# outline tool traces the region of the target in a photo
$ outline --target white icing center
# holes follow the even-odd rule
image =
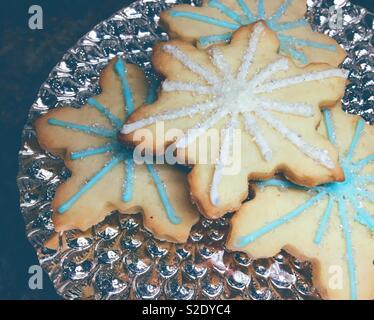
[[[255,96],[252,90],[248,89],[241,81],[236,79],[230,84],[219,88],[219,92],[218,97],[219,97],[218,102],[222,108],[226,109],[229,113],[232,112],[245,112],[254,110],[258,107],[254,101]]]

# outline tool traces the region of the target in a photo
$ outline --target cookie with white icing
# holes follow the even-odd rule
[[[291,57],[298,64],[306,64],[316,62],[324,62],[337,67],[346,57],[345,51],[338,45],[336,41],[326,35],[314,32],[304,15],[306,11],[306,0],[204,0],[202,7],[195,7],[183,4],[177,5],[161,14],[161,23],[172,37],[195,43],[199,47],[207,47],[220,42],[230,41],[233,32],[242,26],[261,20],[265,21],[270,28],[275,31],[280,42],[280,52]]]
[[[231,221],[232,227],[227,246],[230,250],[245,251],[256,258],[274,256],[282,247],[297,257],[313,261],[313,282],[319,288],[323,298],[338,299],[374,299],[374,127],[367,124],[359,117],[346,114],[339,108],[324,112],[325,118],[319,129],[339,149],[340,163],[345,172],[346,181],[327,184],[311,188],[304,188],[280,179],[258,182],[255,186],[256,198],[244,204]]]
[[[52,203],[53,211],[53,219],[56,231],[63,231],[75,228],[85,230],[100,222],[114,210],[124,213],[135,213],[143,211],[144,226],[158,238],[176,242],[186,242],[191,228],[198,220],[198,212],[190,202],[185,173],[165,165],[136,165],[133,158],[133,151],[130,147],[122,145],[117,138],[118,133],[128,116],[147,99],[150,103],[153,99],[155,89],[151,86],[147,97],[148,84],[143,72],[136,66],[127,64],[119,58],[111,61],[103,71],[100,80],[102,91],[100,95],[89,99],[86,105],[79,109],[64,107],[50,111],[36,121],[35,125],[40,145],[45,149],[62,158],[73,175],[59,187]]]
[[[202,213],[209,218],[217,218],[229,211],[236,211],[248,194],[247,179],[268,179],[278,171],[282,171],[295,182],[302,185],[313,186],[326,182],[344,180],[344,174],[338,162],[338,155],[332,144],[315,130],[321,120],[320,106],[331,107],[344,95],[347,72],[324,64],[313,64],[301,69],[289,59],[278,54],[279,44],[276,35],[262,22],[243,27],[234,33],[230,44],[214,46],[208,51],[198,49],[191,44],[175,40],[157,45],[154,50],[153,62],[155,67],[166,79],[156,102],[148,106],[139,108],[128,120],[122,131],[122,140],[138,144],[137,133],[144,128],[148,130],[154,141],[142,141],[143,148],[161,152],[166,145],[174,144],[178,151],[185,151],[188,163],[196,163],[188,178],[193,199],[198,205]],[[224,130],[218,151],[214,153],[210,147],[203,151],[210,153],[206,158],[216,160],[207,165],[197,159],[196,145],[206,138],[208,129]],[[156,132],[158,124],[164,125],[164,132],[178,128],[186,133],[176,141]],[[237,174],[225,174],[225,159],[234,157],[241,162]],[[233,145],[239,146],[240,156],[232,154]],[[240,139],[233,135],[234,131],[240,133]]]

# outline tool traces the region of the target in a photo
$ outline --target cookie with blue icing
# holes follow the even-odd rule
[[[306,64],[316,62],[324,62],[337,67],[344,59],[346,55],[345,51],[337,44],[335,40],[327,36],[313,31],[307,20],[304,16],[307,8],[305,0],[204,0],[202,7],[195,7],[183,4],[177,5],[161,14],[161,22],[172,37],[195,43],[200,47],[204,48],[222,42],[230,41],[233,32],[242,26],[261,20],[265,21],[270,28],[275,31],[280,42],[280,52],[293,58],[297,64]]]
[[[144,226],[158,238],[176,242],[186,242],[191,228],[198,220],[198,213],[190,202],[185,173],[165,165],[154,165],[150,164],[138,165],[134,162],[132,149],[119,143],[117,136],[128,116],[139,106],[145,102],[151,102],[155,96],[155,87],[148,84],[143,72],[136,66],[127,64],[119,58],[111,61],[103,71],[100,80],[102,90],[101,94],[88,100],[86,105],[79,109],[68,107],[58,108],[48,112],[36,121],[35,125],[40,145],[45,149],[62,158],[72,174],[70,178],[60,185],[52,202],[54,223],[56,231],[63,231],[75,228],[85,230],[100,222],[113,211],[132,213],[143,212]]]
[[[300,187],[280,178],[255,183],[256,198],[244,204],[231,221],[232,227],[227,245],[231,250],[244,251],[257,258],[274,256],[282,247],[297,257],[313,261],[313,282],[320,290],[322,297],[333,299],[374,299],[374,126],[367,125],[360,117],[345,114],[340,107],[329,111],[324,111],[324,120],[319,129],[338,148],[340,162],[345,174],[345,181],[326,184],[310,188]]]
[[[174,146],[179,158],[186,157],[184,163],[195,165],[188,178],[193,199],[198,205],[203,214],[210,218],[217,218],[229,211],[236,211],[248,194],[247,180],[256,178],[263,179],[272,177],[277,171],[282,171],[295,182],[303,185],[312,186],[327,182],[344,180],[344,174],[338,162],[338,155],[332,143],[315,130],[322,118],[320,106],[333,107],[344,94],[347,74],[344,70],[335,68],[325,64],[311,64],[303,68],[296,66],[290,59],[278,54],[279,42],[275,33],[262,22],[240,28],[234,34],[230,44],[213,46],[209,51],[200,49],[191,44],[176,40],[158,44],[154,49],[153,65],[165,77],[159,97],[153,104],[139,108],[130,117],[122,130],[121,140],[141,145],[145,149],[155,152],[165,152]],[[205,144],[211,134],[222,132],[222,136],[212,148]],[[158,133],[159,125],[167,133],[177,129],[184,134],[176,138]],[[140,142],[136,137],[143,133],[154,138]],[[205,148],[196,147],[204,144]]]

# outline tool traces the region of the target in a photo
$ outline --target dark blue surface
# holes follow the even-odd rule
[[[0,160],[1,167],[0,176],[0,299],[59,299],[46,275],[44,275],[44,288],[40,290],[30,290],[28,286],[29,275],[28,270],[31,265],[38,264],[34,250],[28,242],[25,236],[25,226],[19,208],[18,190],[15,182],[18,169],[17,153],[20,147],[21,131],[26,120],[29,109],[35,98],[40,86],[46,79],[50,71],[66,51],[75,44],[78,39],[91,29],[95,25],[132,1],[124,0],[16,0],[11,1],[2,1],[0,12],[0,91],[0,137],[1,141]],[[37,30],[33,31],[28,28],[28,8],[34,4],[41,5],[44,11],[44,30]],[[373,11],[374,0],[358,1],[351,1],[365,6]]]

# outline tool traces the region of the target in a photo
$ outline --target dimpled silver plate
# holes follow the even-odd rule
[[[23,142],[19,155],[19,174],[17,180],[20,191],[20,206],[25,220],[27,236],[35,248],[41,265],[52,280],[58,294],[67,299],[275,299],[319,299],[319,294],[312,284],[310,262],[300,261],[283,251],[273,258],[253,260],[244,253],[227,251],[224,246],[229,229],[230,215],[215,221],[203,219],[194,227],[187,243],[180,245],[159,241],[143,228],[141,215],[128,215],[115,212],[104,221],[84,233],[75,230],[60,234],[55,234],[51,216],[51,203],[56,187],[70,176],[61,160],[40,148],[32,124],[39,115],[51,109],[67,105],[79,108],[90,97],[100,92],[98,81],[100,72],[110,59],[123,54],[127,61],[139,65],[150,78],[155,77],[150,61],[153,45],[156,41],[168,39],[167,35],[158,25],[160,12],[168,8],[175,3],[192,3],[188,1],[152,0],[135,2],[99,24],[66,53],[41,87],[36,100],[32,107],[22,135]],[[334,37],[349,53],[342,66],[350,71],[350,81],[343,102],[344,108],[350,112],[362,115],[368,121],[374,121],[373,16],[367,10],[343,0],[308,0],[308,16],[314,29]],[[342,29],[331,28],[330,19],[332,14],[329,8],[334,4],[343,11]],[[45,241],[52,238],[58,243],[57,250],[44,247]]]

